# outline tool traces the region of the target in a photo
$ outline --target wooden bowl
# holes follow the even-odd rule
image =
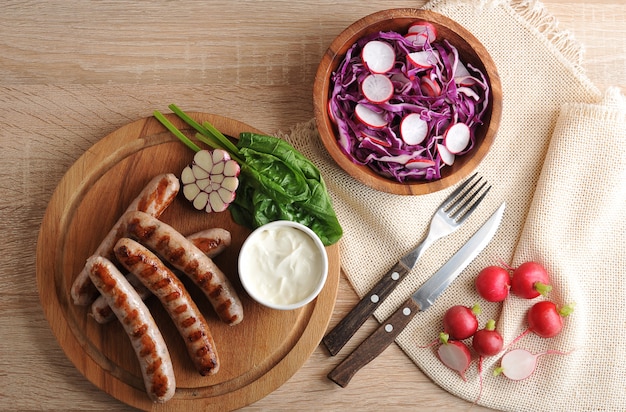
[[[315,118],[321,139],[326,149],[340,167],[357,180],[377,190],[400,195],[415,195],[432,193],[446,188],[462,180],[469,175],[485,157],[494,141],[501,117],[502,91],[499,76],[495,65],[486,49],[470,32],[454,21],[442,15],[430,11],[415,9],[389,9],[371,14],[355,22],[342,32],[331,44],[322,58],[317,71],[313,89]],[[490,87],[489,102],[481,124],[475,132],[476,141],[475,146],[469,153],[457,157],[453,165],[442,168],[440,180],[422,181],[400,182],[378,174],[369,167],[353,163],[340,148],[336,138],[337,129],[329,117],[328,108],[331,80],[331,76],[343,59],[346,52],[357,40],[367,35],[382,31],[394,31],[405,34],[409,26],[417,20],[428,21],[436,27],[438,34],[437,41],[445,39],[457,48],[461,59],[479,69],[485,74]]]

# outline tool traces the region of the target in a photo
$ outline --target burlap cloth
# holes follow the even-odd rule
[[[541,357],[535,374],[522,382],[491,374],[499,362],[499,356],[484,361],[482,394],[477,403],[491,408],[519,411],[625,410],[626,406],[626,349],[622,340],[626,333],[626,222],[626,103],[616,88],[602,93],[584,76],[581,61],[582,48],[556,22],[540,3],[532,1],[464,2],[442,0],[429,2],[425,7],[451,17],[471,31],[485,45],[499,69],[504,97],[502,120],[495,144],[477,171],[494,185],[485,202],[460,230],[432,245],[411,273],[375,314],[380,321],[388,316],[463,244],[504,200],[507,204],[504,220],[494,240],[429,310],[418,315],[398,338],[397,343],[425,374],[447,391],[473,402],[479,397],[480,381],[476,361],[467,372],[467,382],[439,362],[433,348],[423,348],[439,335],[442,313],[451,305],[481,303],[480,324],[495,319],[507,345],[525,329],[525,312],[533,302],[511,296],[504,304],[483,302],[474,290],[473,279],[481,268],[502,260],[514,266],[531,259],[546,265],[555,287],[548,298],[560,305],[575,301],[576,309],[559,336],[545,340],[529,334],[514,345],[538,353],[549,349],[573,353]],[[397,196],[375,191],[357,182],[341,171],[324,151],[313,121],[295,126],[285,137],[318,164],[328,185],[345,234],[340,243],[342,269],[360,297],[402,256],[423,238],[433,212],[450,190],[423,196]]]

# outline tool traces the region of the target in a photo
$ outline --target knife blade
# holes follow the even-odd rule
[[[490,242],[500,226],[506,205],[504,202],[458,251],[384,322],[364,341],[349,355],[328,374],[328,378],[344,388],[356,373],[374,359],[390,345],[419,311],[427,310],[434,302],[470,263]]]
[[[455,225],[451,225],[448,220],[460,199],[456,200],[459,194],[467,200],[467,195],[476,188],[482,180],[482,176],[475,180],[476,173],[456,188],[443,202],[432,217],[426,237],[412,250],[403,256],[359,301],[348,314],[343,317],[323,338],[322,342],[332,357],[336,355],[347,343],[365,322],[378,308],[403,280],[413,268],[423,253],[437,240],[454,232],[460,226],[460,222]],[[462,208],[468,211],[466,217],[471,214],[471,210],[477,207],[489,192],[491,186],[483,190],[488,182],[483,182],[469,199],[470,201]],[[441,217],[440,213],[445,213],[447,217]],[[471,199],[476,199],[470,207]],[[469,210],[464,208],[469,205]]]

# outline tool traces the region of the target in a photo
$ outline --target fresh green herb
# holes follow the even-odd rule
[[[319,171],[315,165],[287,142],[275,137],[245,132],[240,134],[236,147],[231,141],[208,122],[201,124],[192,119],[174,104],[168,107],[184,121],[197,131],[196,138],[211,147],[226,150],[241,166],[239,185],[234,202],[230,204],[229,209],[235,222],[253,229],[274,220],[289,220],[301,223],[307,226],[317,234],[326,246],[336,243],[341,237],[343,233],[335,213],[325,184]],[[192,142],[156,110],[154,116],[195,152],[201,149]]]
[[[191,149],[196,152],[201,150],[199,146],[198,146],[179,130],[166,118],[159,111],[155,111],[154,114],[155,118],[161,122],[165,127],[177,137],[186,145]]]

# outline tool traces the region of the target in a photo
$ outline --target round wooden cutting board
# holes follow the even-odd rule
[[[242,289],[237,274],[237,259],[240,247],[250,230],[233,223],[229,212],[210,214],[197,211],[180,195],[160,218],[185,235],[211,227],[221,227],[231,231],[232,245],[214,260],[232,281],[239,293],[244,305],[244,321],[238,325],[230,327],[220,322],[204,295],[187,279],[181,279],[210,324],[221,362],[220,370],[215,376],[203,377],[196,372],[187,354],[184,343],[172,322],[157,300],[150,298],[147,303],[166,341],[174,365],[177,387],[175,396],[164,404],[153,404],[146,395],[138,362],[127,336],[118,321],[101,326],[88,315],[89,307],[74,306],[70,296],[71,284],[88,258],[128,205],[155,175],[170,172],[178,176],[183,167],[191,162],[194,153],[175,138],[153,117],[128,124],[102,139],[81,156],[62,178],[50,201],[39,233],[36,264],[38,288],[45,314],[57,339],[68,357],[86,378],[98,387],[117,399],[142,410],[176,411],[187,410],[231,410],[253,403],[279,387],[301,367],[322,339],[333,311],[340,273],[339,251],[337,244],[327,248],[329,259],[329,275],[326,285],[317,299],[300,309],[292,311],[278,311],[265,308],[251,300]],[[208,121],[228,136],[237,136],[244,131],[259,132],[245,123],[209,114],[191,113],[197,121]],[[195,134],[174,115],[166,116],[189,137]]]

